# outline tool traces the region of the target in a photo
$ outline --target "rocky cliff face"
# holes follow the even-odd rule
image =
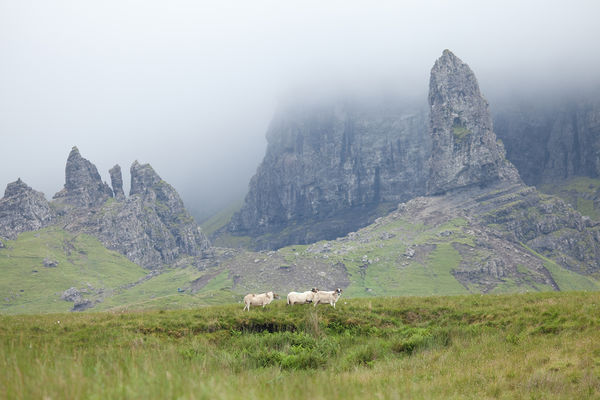
[[[37,192],[27,185],[19,178],[17,181],[8,184],[5,191],[4,196],[0,201],[0,236],[9,239],[14,239],[22,232],[40,229],[52,223],[54,213],[42,192]]]
[[[269,144],[265,158],[252,179],[241,211],[233,217],[228,229],[238,235],[248,234],[255,237],[259,248],[277,247],[292,243],[304,243],[338,237],[369,223],[389,210],[384,204],[395,204],[427,193],[436,194],[471,185],[488,185],[498,181],[520,182],[518,171],[505,159],[504,148],[496,140],[487,103],[480,93],[476,78],[470,68],[447,49],[436,62],[431,72],[429,100],[429,120],[426,109],[388,106],[367,107],[355,104],[341,103],[319,107],[291,107],[276,115],[267,134]]]
[[[430,131],[432,143],[428,184],[428,194],[439,194],[453,189],[475,185],[485,185],[502,180],[518,182],[520,180],[517,170],[506,160],[502,144],[497,142],[493,129],[487,101],[482,96],[475,76],[471,69],[450,51],[446,49],[435,63],[431,71],[429,96],[430,112]]]
[[[507,158],[513,162],[525,182],[530,185],[549,183],[570,178],[575,176],[600,177],[600,96],[579,95],[575,100],[572,96],[563,96],[552,101],[544,99],[513,101],[495,108],[495,129],[498,136],[504,143],[507,153]]]
[[[96,167],[89,161],[81,156],[77,147],[73,147],[68,157],[65,172],[65,187],[52,198],[56,201],[77,207],[93,207],[101,205],[109,198],[113,196],[112,191],[108,185],[102,181]]]
[[[359,107],[349,104],[340,103],[333,105],[288,107],[277,114],[267,133],[268,145],[266,156],[252,180],[242,209],[232,220],[229,229],[237,234],[249,234],[254,235],[273,234],[261,247],[278,247],[287,243],[305,243],[325,238],[335,238],[371,221],[377,216],[377,207],[389,203],[397,203],[425,192],[426,162],[429,146],[426,133],[425,113],[423,108],[406,108],[390,106],[379,108]]]

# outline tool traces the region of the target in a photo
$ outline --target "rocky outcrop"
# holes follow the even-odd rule
[[[108,185],[102,180],[94,164],[81,156],[77,147],[73,147],[68,157],[65,172],[65,187],[52,198],[58,202],[77,207],[94,207],[102,204],[113,195],[112,191]]]
[[[243,207],[232,219],[228,229],[236,234],[260,236],[258,246],[263,248],[276,247],[291,243],[306,243],[326,238],[335,238],[369,223],[389,209],[385,205],[399,202],[424,193],[427,174],[426,163],[429,147],[424,108],[406,106],[397,104],[375,107],[339,102],[334,104],[310,105],[291,105],[279,111],[272,122],[267,134],[268,146],[266,156],[251,181]]]
[[[111,179],[111,184],[115,199],[120,200],[126,199],[123,188],[123,182],[122,178],[121,167],[117,164],[111,168],[109,172]]]
[[[174,188],[160,178],[149,164],[142,165],[135,161],[131,168],[132,189],[128,199],[123,192],[121,169],[117,164],[110,171],[115,197],[111,198],[113,191],[101,180],[95,165],[81,156],[75,146],[68,157],[66,169],[66,183],[64,189],[57,193],[52,203],[47,202],[43,194],[32,189],[19,179],[7,186],[4,198],[0,199],[0,237],[15,239],[19,233],[39,229],[52,224],[60,224],[61,228],[74,233],[85,233],[95,236],[108,248],[119,252],[134,262],[148,269],[156,269],[173,264],[185,257],[190,257],[189,263],[194,263],[210,251],[210,244],[198,225],[185,208],[183,202]],[[44,259],[44,266],[56,267],[58,262]]]
[[[131,188],[130,197],[121,201],[107,203],[85,221],[80,227],[100,240],[109,248],[124,254],[132,261],[146,268],[153,269],[172,264],[181,257],[203,257],[209,250],[210,244],[200,228],[185,208],[181,199],[174,188],[160,178],[149,164],[139,164],[136,160],[131,167]]]
[[[25,184],[20,178],[16,181],[8,184],[5,191],[4,196],[0,201],[0,237],[14,239],[22,232],[40,229],[52,223],[54,214],[48,202],[45,198],[43,193],[34,190]]]
[[[440,196],[419,197],[398,206],[398,212],[390,214],[390,219],[400,217],[414,224],[440,227],[458,217],[465,223],[463,232],[473,243],[459,239],[452,244],[462,258],[459,268],[452,271],[453,275],[467,287],[474,285],[485,292],[507,280],[524,278],[518,276],[525,272],[535,282],[551,287],[555,290],[570,290],[555,282],[549,268],[551,262],[583,275],[594,276],[600,272],[600,267],[597,261],[600,257],[600,224],[582,216],[558,198],[541,194],[534,187],[500,181],[485,187],[474,186],[457,189]]]
[[[494,121],[495,131],[506,147],[507,157],[518,169],[523,180],[530,185],[536,185],[555,182],[577,176],[600,177],[600,93],[593,94],[552,96],[553,101],[537,97],[533,99],[513,99],[494,108]]]
[[[442,55],[435,63],[431,71],[429,96],[430,112],[430,131],[432,142],[428,186],[428,194],[437,194],[472,185],[487,185],[499,181],[511,181],[516,182],[520,180],[517,170],[506,160],[502,144],[497,142],[493,129],[487,101],[481,95],[476,78],[472,70],[449,50],[445,50]]]

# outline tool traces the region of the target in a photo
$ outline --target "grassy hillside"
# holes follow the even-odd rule
[[[0,390],[5,398],[87,398],[274,399],[309,398],[320,399],[415,398],[591,399],[600,397],[600,293],[539,293],[523,295],[341,299],[337,308],[304,306],[286,307],[281,300],[264,308],[243,312],[240,305],[217,306],[187,311],[161,311],[137,313],[100,313],[0,316]]]
[[[334,241],[322,241],[311,245],[289,246],[273,252],[236,251],[225,249],[219,251],[232,254],[200,269],[182,262],[178,268],[165,269],[154,275],[130,262],[120,254],[107,250],[95,239],[86,235],[74,235],[57,228],[22,234],[16,241],[7,241],[5,249],[0,249],[0,313],[7,314],[69,311],[75,304],[61,299],[61,294],[71,286],[80,290],[85,298],[94,302],[94,311],[115,310],[179,309],[239,302],[245,293],[274,290],[285,295],[290,290],[305,290],[313,286],[330,289],[339,286],[344,287],[344,297],[453,295],[484,292],[505,293],[554,290],[552,286],[544,283],[524,264],[508,275],[495,278],[493,285],[483,286],[457,279],[457,271],[498,254],[498,249],[481,246],[479,235],[465,218],[454,218],[438,224],[411,221],[401,217],[390,215],[365,228]],[[600,285],[596,279],[567,270],[529,249],[524,249],[540,261],[561,290],[600,290]],[[44,259],[58,261],[57,267],[43,267]]]
[[[0,249],[0,312],[6,313],[35,312],[64,312],[73,307],[73,303],[61,300],[62,293],[71,286],[83,291],[85,296],[93,299],[101,297],[122,285],[136,281],[145,276],[147,272],[118,253],[107,249],[96,239],[87,235],[75,235],[58,228],[53,227],[34,232],[27,232],[20,235],[17,240],[4,242],[6,248]],[[44,267],[44,259],[57,262],[55,267]]]
[[[26,232],[13,241],[4,241],[5,248],[0,249],[0,313],[8,314],[50,312],[67,312],[73,307],[74,303],[60,299],[63,292],[72,287],[79,290],[84,298],[96,303],[93,310],[102,310],[115,308],[126,309],[131,307],[136,309],[155,308],[187,308],[211,304],[237,301],[239,296],[233,297],[228,290],[232,285],[225,272],[215,277],[195,295],[190,294],[190,282],[206,274],[191,266],[167,269],[154,276],[148,276],[149,272],[131,262],[121,254],[108,250],[96,239],[88,235],[76,235],[53,227],[35,232]],[[56,262],[54,267],[44,267],[44,260]]]
[[[542,265],[560,290],[600,290],[600,284],[597,279],[570,271],[521,244],[499,240],[484,242],[481,233],[464,218],[454,218],[438,224],[432,223],[416,222],[391,214],[368,226],[343,238],[331,241],[322,241],[309,245],[298,245],[285,247],[274,252],[243,252],[235,257],[223,261],[220,267],[240,277],[240,287],[233,289],[250,291],[271,288],[283,292],[327,285],[326,278],[332,274],[333,269],[343,269],[348,277],[344,295],[350,297],[414,295],[450,295],[487,292],[492,293],[508,293],[555,290],[547,281],[547,277],[530,267],[533,261]],[[498,276],[485,275],[472,281],[457,278],[462,270],[478,272],[475,266],[484,265],[488,260],[507,253],[512,257],[517,252],[522,255],[523,261],[515,270],[509,270]],[[488,282],[480,285],[477,280]]]

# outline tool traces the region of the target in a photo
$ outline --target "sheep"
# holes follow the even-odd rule
[[[304,304],[312,302],[315,294],[318,290],[317,288],[313,288],[309,291],[306,291],[302,293],[296,292],[290,292],[287,296],[287,304],[289,305],[300,304]]]
[[[249,294],[244,297],[244,305],[245,303],[244,310],[249,310],[251,305],[256,306],[260,306],[264,307],[272,302],[274,298],[279,298],[279,295],[274,293],[271,290],[270,292],[259,294]]]
[[[314,307],[315,306],[320,303],[324,304],[328,303],[335,308],[335,304],[341,295],[342,289],[338,288],[334,291],[317,291],[313,298]]]

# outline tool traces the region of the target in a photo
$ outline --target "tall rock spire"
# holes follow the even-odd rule
[[[64,203],[79,207],[92,207],[100,205],[112,196],[112,191],[108,185],[102,181],[96,166],[86,159],[81,156],[77,147],[75,145],[72,149],[68,157],[65,170],[65,186],[61,191],[55,194],[53,198]]]
[[[432,151],[430,161],[430,171],[427,190],[429,194],[438,194],[454,189],[474,185],[483,186],[501,180],[520,181],[518,173],[514,166],[505,159],[505,152],[502,144],[497,142],[493,129],[487,101],[481,95],[476,77],[470,67],[448,50],[444,50],[443,54],[435,63],[431,71],[429,96],[430,114],[430,131],[432,142]]]
[[[111,179],[112,188],[116,199],[119,200],[126,199],[124,194],[121,167],[117,164],[111,168],[109,172]]]

